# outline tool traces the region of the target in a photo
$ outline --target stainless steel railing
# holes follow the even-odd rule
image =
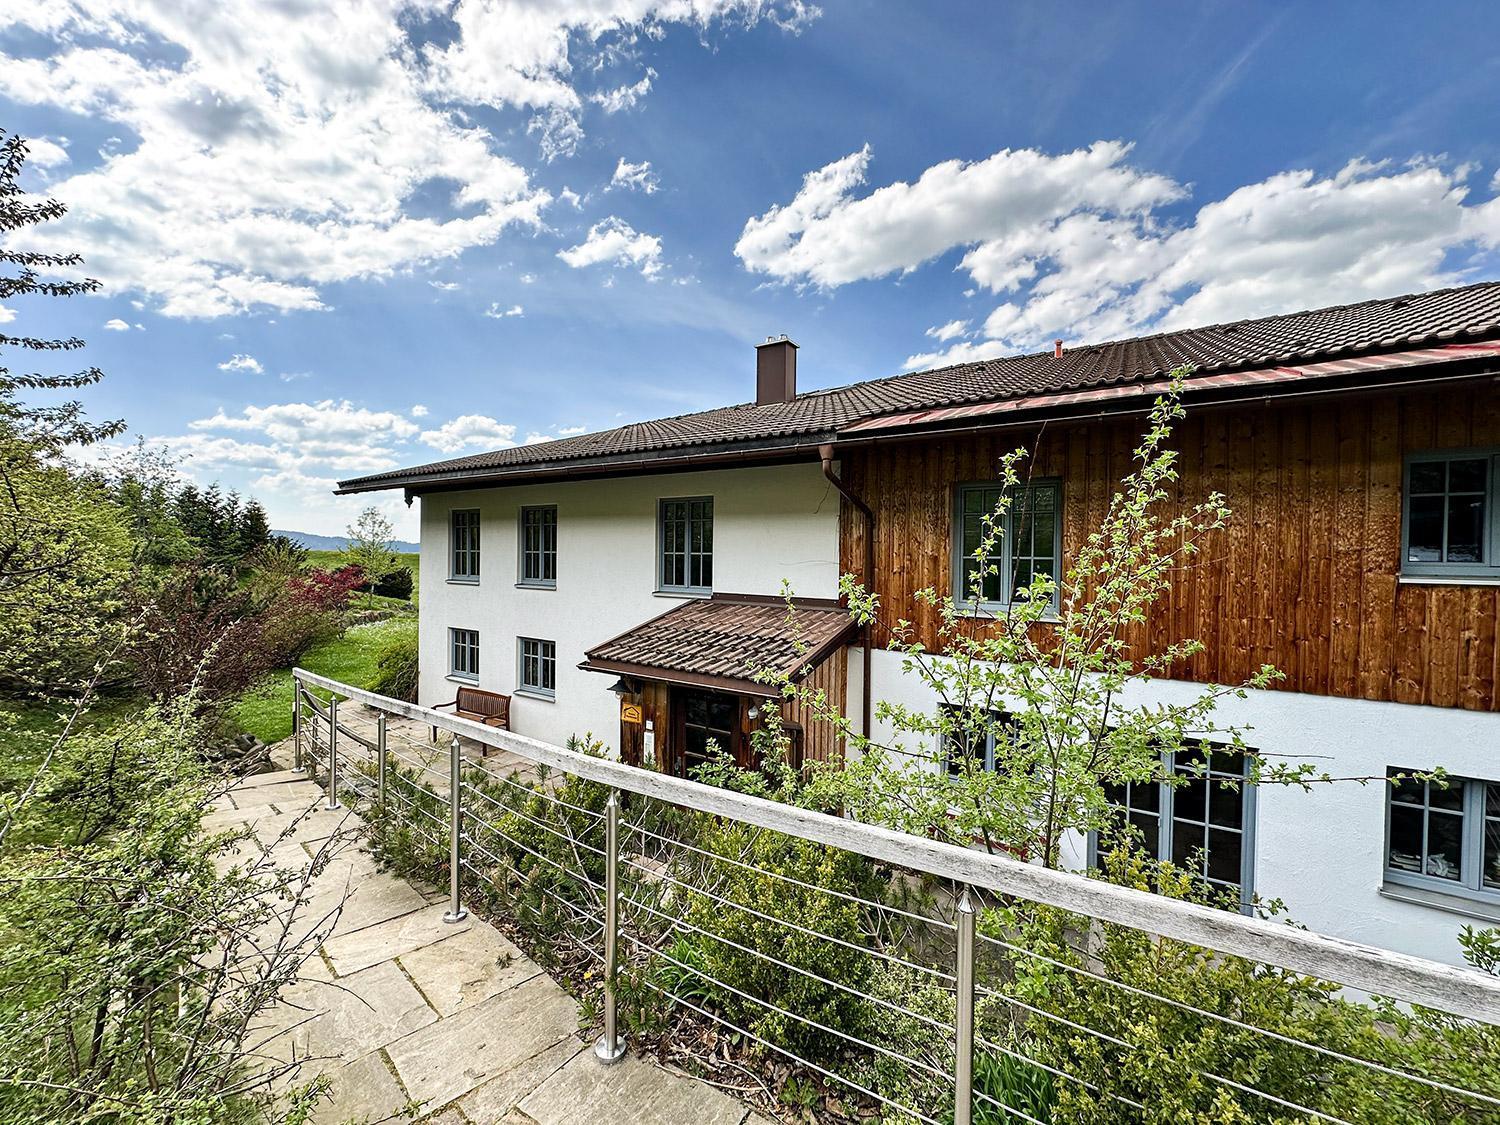
[[[1140,1102],[1099,1088],[1064,1066],[1031,1057],[977,1030],[976,1007],[995,1005],[1056,1024],[1122,1055],[1140,1046],[1019,995],[1013,984],[977,980],[981,956],[1039,965],[1242,1032],[1326,1059],[1500,1110],[1500,1098],[1428,1075],[1360,1057],[1108,976],[1097,966],[1066,962],[977,929],[976,896],[1008,896],[1486,1023],[1500,1025],[1500,979],[1473,972],[957,847],[622,765],[358,689],[299,669],[295,672],[294,752],[313,774],[322,766],[331,802],[341,787],[403,816],[410,829],[447,854],[450,921],[465,917],[463,877],[493,882],[503,849],[544,867],[588,903],[539,885],[546,906],[514,900],[536,914],[544,909],[577,923],[580,955],[599,963],[604,986],[598,1059],[613,1062],[626,1052],[616,1009],[622,943],[640,958],[671,966],[677,981],[696,980],[722,995],[858,1049],[950,1089],[952,1122],[969,1125],[978,1106],[1027,1122],[1037,1119],[975,1087],[975,1049],[1035,1066],[1054,1078],[1142,1110]],[[950,884],[956,901],[953,920],[807,882],[675,839],[649,818],[669,806],[824,845]],[[692,934],[892,1013],[920,1031],[920,1043],[870,1043],[827,1021],[774,1004],[681,959],[647,930],[668,934]],[[696,897],[714,907],[878,962],[952,998],[952,1021],[940,1020],[897,997],[879,995],[690,922],[679,905]],[[714,886],[688,884],[662,860],[686,856],[707,870],[736,869],[872,913],[917,935],[907,948],[871,948],[777,915]],[[681,1009],[740,1034],[874,1103],[915,1120],[943,1125],[932,1104],[908,1105],[859,1077],[819,1064],[725,1016],[687,987],[646,978],[644,985]],[[459,737],[609,789],[602,811],[572,803],[543,786],[528,786],[462,757]],[[1228,1075],[1205,1071],[1199,1077],[1245,1099],[1329,1121],[1342,1120]],[[446,771],[437,767],[439,747],[390,730],[388,715],[448,733]],[[340,718],[338,697],[376,709],[376,738],[365,738]],[[566,844],[571,860],[516,838],[520,827]],[[340,766],[341,742],[371,753],[360,768]],[[910,952],[926,941],[951,959],[941,966]],[[623,817],[621,794],[633,794],[635,817]],[[636,924],[622,931],[620,907],[629,907]],[[325,705],[312,689],[335,693]]]

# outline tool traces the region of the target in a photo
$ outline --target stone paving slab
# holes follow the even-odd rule
[[[582,1122],[600,1125],[740,1125],[748,1113],[743,1104],[691,1078],[669,1073],[639,1057],[628,1056],[613,1066],[602,1066],[587,1050],[563,1066],[518,1103],[517,1108],[538,1125],[575,1125]]]
[[[570,1036],[523,1061],[464,1095],[456,1104],[472,1122],[499,1122],[514,1110],[519,1102],[576,1056],[589,1052],[590,1048],[575,1036]]]
[[[323,948],[336,972],[343,976],[452,936],[472,927],[476,923],[472,915],[458,923],[445,923],[442,918],[447,906],[436,904],[381,924],[332,937]]]
[[[476,1004],[541,974],[542,970],[492,927],[480,926],[402,955],[397,960],[432,1006],[443,1016],[451,1015],[462,1007]]]
[[[400,1081],[416,1100],[439,1107],[502,1074],[549,1047],[575,1038],[577,1026],[576,1003],[547,976],[539,976],[395,1042],[387,1049]]]

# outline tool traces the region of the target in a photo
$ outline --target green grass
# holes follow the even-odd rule
[[[374,679],[378,654],[387,642],[405,634],[416,635],[417,621],[413,615],[352,627],[341,637],[312,647],[299,663],[308,670],[359,687],[368,687]],[[235,729],[250,732],[269,744],[291,735],[292,682],[290,668],[273,673],[239,700],[230,713]]]
[[[417,606],[420,578],[420,555],[416,553],[400,553],[396,555],[398,568],[406,567],[411,570],[413,578],[413,594],[410,602],[402,600],[357,593],[353,599],[354,608],[405,608]],[[308,565],[329,570],[335,570],[347,563],[343,552],[335,550],[308,550],[307,555]]]

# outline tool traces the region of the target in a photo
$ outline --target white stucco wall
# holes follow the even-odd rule
[[[1386,792],[1382,784],[1332,783],[1304,790],[1263,784],[1257,791],[1254,833],[1254,891],[1264,899],[1282,898],[1292,919],[1315,930],[1380,947],[1456,964],[1463,962],[1456,938],[1464,924],[1487,925],[1486,921],[1457,912],[1393,899],[1381,893],[1384,862]],[[1227,699],[1218,708],[1219,722],[1247,727],[1246,744],[1289,763],[1310,762],[1335,777],[1383,776],[1389,766],[1417,769],[1444,768],[1456,776],[1500,781],[1500,714],[1333,698],[1288,692],[1252,691],[1245,700]],[[914,675],[903,675],[900,656],[877,648],[872,656],[874,698],[935,712],[938,698]],[[1127,702],[1186,702],[1202,691],[1201,685],[1156,680],[1127,691]],[[857,714],[861,670],[859,652],[851,652],[849,683],[851,714]],[[1084,863],[1084,840],[1074,840],[1069,851],[1072,865]],[[889,742],[896,733],[877,719],[874,737]]]
[[[618,751],[618,700],[606,690],[614,678],[577,669],[586,650],[678,605],[682,598],[656,594],[658,499],[706,495],[714,497],[714,588],[718,592],[777,595],[786,579],[802,597],[836,597],[839,497],[814,464],[516,486],[429,495],[421,500],[420,698],[427,705],[454,699],[457,684],[449,679],[448,628],[477,629],[480,635],[480,688],[510,694],[517,688],[517,637],[553,640],[558,647],[555,701],[513,695],[512,726],[519,732],[556,743],[589,731],[613,751]],[[557,505],[557,584],[554,590],[518,589],[518,510],[522,505]],[[448,513],[465,507],[481,510],[481,579],[477,585],[449,582]]]

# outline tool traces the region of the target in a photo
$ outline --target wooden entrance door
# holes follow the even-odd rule
[[[674,735],[673,772],[686,777],[709,760],[708,746],[711,741],[727,752],[738,762],[742,756],[741,750],[742,700],[736,696],[691,689],[673,689]]]

